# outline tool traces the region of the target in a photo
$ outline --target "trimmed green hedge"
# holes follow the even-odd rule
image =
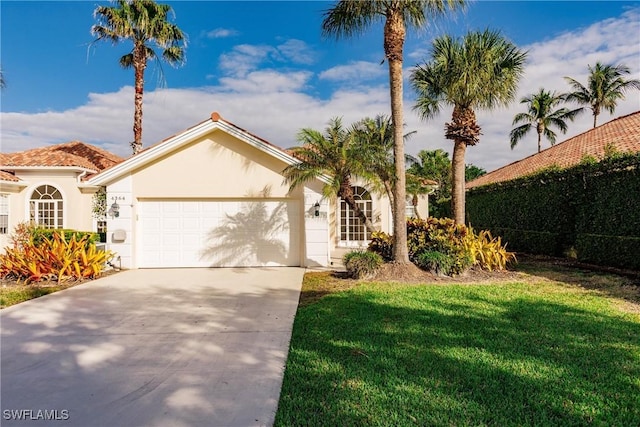
[[[501,236],[503,241],[508,243],[508,250],[512,251],[525,252],[536,254],[558,254],[562,252],[562,242],[559,233],[544,232],[532,230],[522,230],[507,228],[496,227],[492,230],[492,234]]]
[[[640,258],[640,245],[621,243],[617,245],[610,242],[628,238],[640,238],[640,152],[607,158],[598,163],[586,163],[567,169],[549,169],[533,175],[506,182],[493,184],[469,190],[467,197],[467,218],[470,224],[477,228],[490,230],[495,234],[502,235],[511,250],[560,256],[567,249],[576,247],[579,259],[600,264],[632,268],[638,268],[638,261],[630,261]],[[599,257],[594,254],[605,251],[610,252]],[[596,237],[581,237],[579,246],[577,237],[585,235]]]
[[[79,240],[86,235],[90,236],[89,237],[87,243],[98,243],[100,240],[99,234],[97,233],[85,231],[80,231],[69,229],[56,229],[34,228],[33,233],[34,243],[37,245],[42,243],[44,237],[50,240],[52,239],[54,233],[64,233],[65,240],[70,240],[74,234],[76,235],[76,239]]]
[[[603,265],[640,270],[640,258],[639,254],[640,242],[640,237],[613,236],[589,234],[578,234],[576,242],[576,248],[579,260],[584,262]]]

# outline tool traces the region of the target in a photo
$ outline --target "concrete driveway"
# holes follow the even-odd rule
[[[1,426],[86,426],[237,426],[272,425],[277,406],[290,337],[304,270],[300,268],[248,268],[244,269],[175,269],[126,271],[0,311],[1,329]]]

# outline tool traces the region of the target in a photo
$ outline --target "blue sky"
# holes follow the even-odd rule
[[[342,116],[347,124],[367,116],[389,112],[386,64],[380,65],[383,55],[380,24],[359,37],[340,41],[322,39],[320,32],[322,14],[332,3],[315,1],[253,2],[184,1],[170,2],[175,12],[175,21],[189,36],[186,64],[177,70],[163,64],[165,85],[161,83],[159,68],[151,63],[146,72],[143,144],[150,145],[207,118],[212,111],[283,148],[296,145],[295,133],[302,127],[322,128],[331,117]],[[119,68],[118,59],[131,45],[91,44],[90,26],[95,22],[92,14],[98,2],[76,1],[61,2],[1,1],[1,63],[7,86],[1,93],[1,149],[8,152],[77,139],[102,146],[126,157],[130,151],[133,99],[133,71]],[[632,71],[632,77],[640,78],[640,2],[548,1],[478,1],[472,2],[466,12],[433,22],[425,31],[409,33],[405,49],[406,76],[415,64],[427,58],[431,39],[442,34],[462,35],[468,31],[489,28],[498,30],[530,54],[518,98],[542,88],[567,91],[563,75],[586,81],[587,65],[597,61],[626,64]],[[514,151],[509,148],[508,136],[513,115],[523,109],[516,100],[509,108],[477,115],[484,132],[479,145],[467,150],[467,161],[490,170],[532,154],[536,149],[536,136],[530,133]],[[450,152],[452,143],[444,139],[443,126],[451,118],[448,108],[436,119],[423,123],[411,109],[416,95],[405,84],[405,110],[407,130],[417,130],[416,136],[407,143],[407,151],[414,154],[419,150],[442,148]],[[613,117],[640,110],[640,96],[636,91],[620,104]],[[591,118],[584,113],[559,140],[589,130]],[[600,124],[613,118],[607,113],[601,114]]]

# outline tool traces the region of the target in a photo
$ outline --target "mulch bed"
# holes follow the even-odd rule
[[[17,280],[13,278],[0,278],[0,287],[30,286],[40,287],[44,288],[51,287],[57,287],[59,286],[65,288],[76,286],[83,283],[90,282],[97,279],[79,279],[75,280],[71,279],[62,282],[58,284],[57,280],[49,280],[36,282],[32,282],[25,284],[24,280]],[[119,272],[119,270],[111,269],[102,272],[98,278],[105,277]]]
[[[502,271],[488,271],[477,268],[473,268],[461,275],[451,277],[447,276],[439,276],[423,270],[412,264],[407,265],[394,263],[385,263],[372,278],[367,280],[412,283],[434,284],[441,283],[475,283],[492,282],[510,280],[521,280],[525,274],[515,271],[504,270]]]

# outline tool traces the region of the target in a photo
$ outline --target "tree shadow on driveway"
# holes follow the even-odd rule
[[[284,362],[287,355],[291,324],[296,310],[303,270],[287,268],[258,269],[196,269],[132,270],[2,310],[1,368],[2,410],[67,410],[70,415],[64,426],[118,426],[267,425],[272,421],[278,398]],[[12,422],[4,417],[2,425],[43,425],[41,420]]]

